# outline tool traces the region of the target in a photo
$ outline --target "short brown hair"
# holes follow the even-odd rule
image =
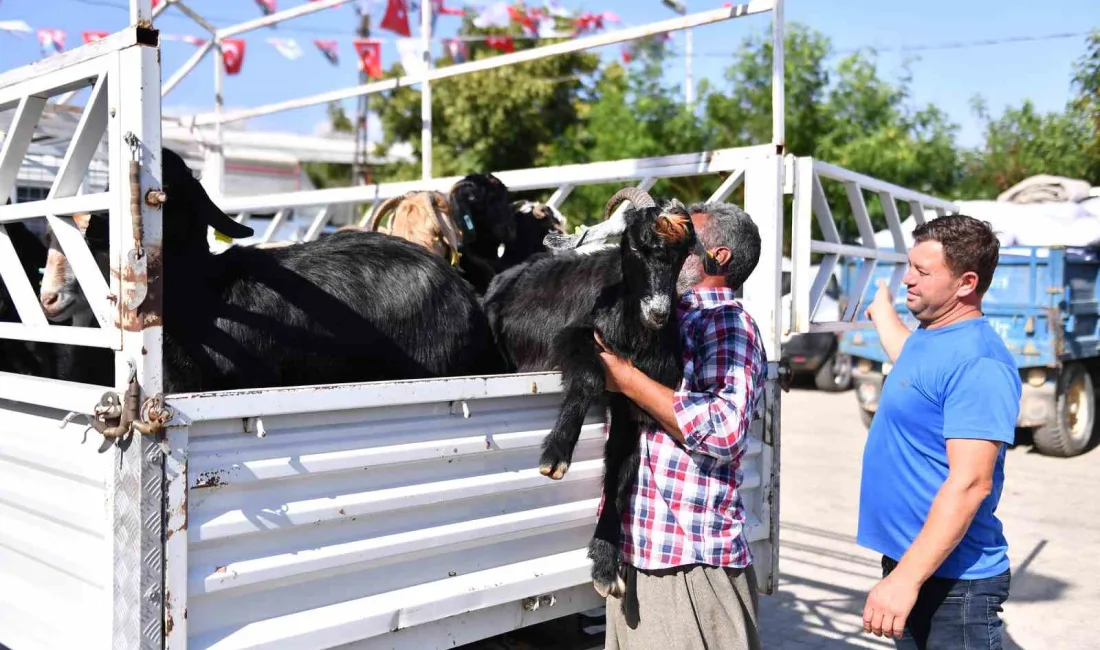
[[[924,241],[937,241],[941,243],[947,266],[956,277],[967,272],[974,272],[978,275],[977,293],[982,296],[989,287],[999,260],[999,241],[989,223],[966,215],[948,215],[934,219],[916,227],[913,232],[914,243],[920,243]]]

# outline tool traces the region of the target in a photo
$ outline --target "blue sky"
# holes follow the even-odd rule
[[[1047,5],[1021,0],[787,0],[786,20],[803,22],[826,34],[841,53],[869,45],[880,49],[880,67],[887,76],[900,75],[904,60],[917,57],[911,64],[914,102],[937,104],[961,125],[960,141],[969,146],[980,141],[979,126],[969,107],[972,95],[982,94],[994,114],[1029,97],[1043,110],[1059,110],[1069,97],[1072,62],[1084,52],[1084,35],[981,46],[974,42],[1083,33],[1100,26],[1100,7],[1095,0],[1063,0]],[[279,101],[354,85],[357,77],[351,42],[355,21],[351,4],[249,34],[242,74],[226,78],[226,102],[229,109]],[[0,20],[24,20],[32,27],[67,30],[67,47],[79,46],[83,30],[118,30],[127,22],[126,0],[0,0]],[[745,35],[767,29],[770,18],[765,14],[694,29],[694,75],[723,85],[722,72]],[[165,112],[210,111],[213,104],[213,57],[208,58],[164,100]],[[630,26],[675,16],[657,0],[557,0],[564,8],[615,12]],[[254,0],[190,0],[188,4],[220,27],[262,15]],[[323,106],[251,120],[248,127],[312,133],[324,119]],[[0,32],[0,70],[21,66],[41,57],[34,34],[17,38]],[[203,35],[200,28],[175,9],[170,9],[156,21],[161,33]],[[165,80],[195,51],[187,43],[166,41],[161,45]],[[285,60],[266,40],[270,36],[294,37],[305,54],[295,61]],[[312,44],[314,38],[336,38],[340,44],[340,66],[330,65]],[[666,72],[669,82],[683,83],[684,58],[672,57]],[[436,22],[439,36],[453,35],[461,19],[443,16]],[[689,11],[717,8],[723,0],[686,0]],[[374,0],[375,37],[395,37],[377,28],[384,8],[382,0]],[[383,44],[383,63],[387,66],[398,57],[393,41]],[[672,47],[682,54],[684,42],[682,32],[673,36]],[[600,49],[605,57],[618,57],[618,45]],[[278,0],[280,10],[307,0]],[[459,0],[447,0],[446,5],[460,5]]]

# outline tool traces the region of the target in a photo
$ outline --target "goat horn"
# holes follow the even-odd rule
[[[623,200],[628,200],[637,208],[646,208],[657,207],[656,203],[646,191],[637,187],[629,187],[621,189],[613,195],[606,205],[604,213],[605,219],[610,216],[614,208]]]
[[[379,224],[388,213],[393,211],[406,197],[404,196],[396,196],[385,200],[378,208],[375,212],[370,221],[367,228],[368,231],[376,231]]]

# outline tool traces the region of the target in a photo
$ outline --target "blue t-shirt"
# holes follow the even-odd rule
[[[1018,367],[1002,341],[984,316],[929,330],[919,328],[908,337],[892,371],[887,375],[864,449],[857,543],[899,561],[922,529],[935,496],[948,476],[947,438],[969,438],[1004,442],[994,469],[992,493],[983,501],[963,539],[936,571],[934,576],[970,580],[995,576],[1008,569],[1007,543],[995,513],[1003,487],[1006,446],[1013,444],[1021,390]]]

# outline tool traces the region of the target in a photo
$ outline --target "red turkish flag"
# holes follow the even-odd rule
[[[227,38],[222,41],[223,56],[226,72],[230,75],[235,75],[239,73],[241,69],[245,52],[245,42],[243,39]]]
[[[383,19],[379,25],[383,28],[389,30],[406,37],[411,36],[407,8],[405,0],[388,0],[387,10]]]
[[[354,46],[359,55],[360,63],[360,69],[365,71],[371,78],[381,78],[383,75],[380,57],[381,42],[373,39],[355,39]]]
[[[486,45],[491,48],[507,53],[511,53],[515,52],[515,44],[513,38],[510,36],[489,36],[486,40]]]
[[[256,0],[256,1],[262,12],[266,15],[270,15],[276,11],[276,0]]]
[[[86,44],[106,38],[109,34],[109,33],[105,31],[84,31],[83,34],[83,42]]]

